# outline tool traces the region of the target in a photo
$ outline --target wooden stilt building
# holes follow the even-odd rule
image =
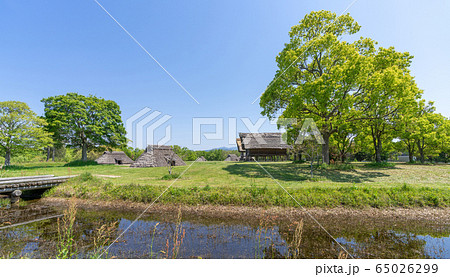
[[[270,161],[287,160],[288,156],[288,149],[292,148],[284,141],[282,137],[282,133],[239,133],[239,138],[236,139],[237,146],[238,150],[241,154],[240,159],[246,161],[250,161],[254,159],[259,160]]]

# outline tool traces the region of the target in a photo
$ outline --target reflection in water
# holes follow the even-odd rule
[[[162,214],[153,214],[136,222],[108,251],[108,257],[125,258],[164,258],[176,256],[178,258],[281,258],[289,257],[306,258],[337,258],[342,250],[329,236],[314,223],[305,218],[301,232],[301,242],[297,235],[299,230],[295,222],[285,222],[275,218],[265,217],[256,223],[244,218],[226,220],[215,218],[201,218],[190,215],[183,216],[182,221],[177,224],[176,215]],[[450,258],[450,231],[448,222],[411,222],[397,218],[390,221],[369,222],[361,217],[321,217],[320,220],[326,229],[337,237],[337,241],[341,244],[354,256],[360,258]],[[57,249],[58,235],[56,219],[50,219],[29,224],[0,230],[0,257],[7,258],[29,257],[34,258],[54,258]],[[131,224],[136,214],[110,210],[100,211],[80,210],[78,210],[74,233],[79,258],[87,257],[93,250],[95,243],[95,234],[101,226],[117,222],[111,240]],[[33,220],[62,212],[51,208],[42,206],[37,202],[24,207],[0,211],[0,227],[19,222]],[[295,244],[301,245],[296,253],[293,249]],[[175,250],[179,255],[173,255]]]

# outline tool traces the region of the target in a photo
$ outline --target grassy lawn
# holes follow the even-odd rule
[[[272,176],[292,194],[302,205],[310,207],[314,206],[327,207],[343,206],[360,207],[368,206],[379,207],[400,206],[405,207],[428,206],[450,207],[450,165],[417,165],[397,164],[392,168],[369,169],[364,163],[354,163],[354,169],[343,171],[328,169],[317,169],[313,180],[309,180],[309,167],[305,164],[294,164],[286,162],[266,163],[262,164]],[[292,200],[257,163],[209,162],[199,162],[194,164],[188,170],[159,201],[172,203],[238,205],[274,206],[297,206]],[[41,174],[53,174],[58,176],[88,172],[97,177],[87,181],[79,180],[68,183],[52,190],[49,195],[64,197],[77,196],[75,197],[108,200],[128,200],[140,202],[151,202],[174,180],[163,180],[163,176],[168,174],[167,168],[130,168],[125,166],[103,165],[75,167],[68,168],[59,163],[38,163],[36,164],[25,164],[14,169],[3,172],[3,177],[22,176]],[[174,168],[174,173],[182,173],[186,166]]]

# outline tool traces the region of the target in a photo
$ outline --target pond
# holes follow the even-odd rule
[[[124,211],[120,209],[102,209],[98,210],[77,208],[72,231],[73,245],[73,257],[82,258],[94,257],[109,258],[274,258],[332,258],[345,257],[344,247],[354,258],[450,258],[450,225],[448,221],[402,219],[398,217],[390,219],[370,220],[363,216],[325,215],[316,218],[336,240],[332,238],[315,222],[308,217],[286,219],[276,216],[263,214],[259,216],[231,218],[198,215],[178,212],[164,212],[147,214],[132,224],[139,212]],[[61,242],[66,231],[63,219],[69,217],[59,217],[67,208],[44,205],[41,200],[32,200],[25,205],[0,210],[0,258],[54,258],[61,249]],[[123,231],[125,233],[110,245]]]

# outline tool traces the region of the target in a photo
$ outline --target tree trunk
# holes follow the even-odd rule
[[[420,161],[421,163],[425,163],[425,159],[424,150],[423,143],[422,145],[420,140],[418,140],[417,143],[420,156]]]
[[[50,159],[51,152],[51,148],[49,145],[47,148],[47,156],[46,161],[48,162]]]
[[[87,146],[85,142],[82,146],[82,161],[86,162],[87,160]]]
[[[414,143],[409,143],[408,146],[408,152],[409,158],[409,162],[413,162],[414,156]]]
[[[373,126],[371,129],[372,137],[374,145],[375,153],[375,159],[376,163],[381,163],[382,161],[381,157],[382,147],[381,137],[378,134],[377,130],[374,130]]]
[[[375,150],[376,150],[376,163],[380,163],[382,162],[381,153],[381,144],[378,144]]]
[[[5,166],[9,166],[10,164],[11,157],[11,153],[10,149],[6,149],[5,154]]]
[[[343,164],[344,163],[346,159],[346,155],[345,151],[341,151],[340,154],[340,160]]]
[[[330,134],[328,133],[323,133],[322,136],[323,136],[324,144],[322,146],[322,154],[323,162],[327,164],[331,163],[330,162],[329,155],[329,142]]]
[[[377,136],[375,139],[376,143],[375,144],[375,148],[376,154],[375,152],[376,163],[381,163],[382,161],[382,156],[381,158],[382,150],[382,143],[380,137]]]
[[[55,160],[55,150],[56,152],[54,145],[52,148],[52,162],[56,161]]]

